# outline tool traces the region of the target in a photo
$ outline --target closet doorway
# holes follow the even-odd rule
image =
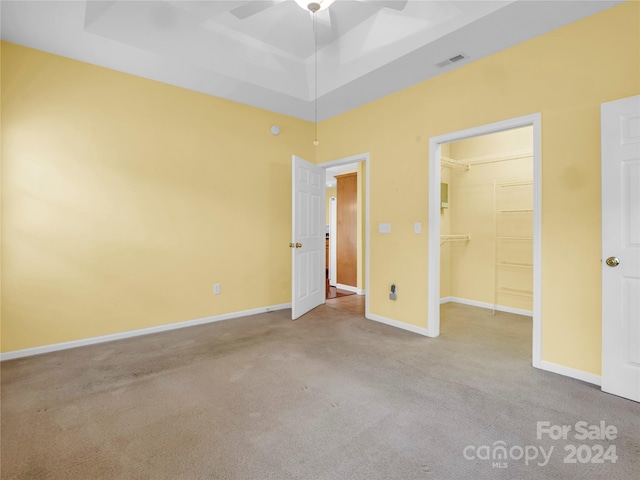
[[[540,358],[540,272],[539,117],[532,116],[431,139],[430,176],[429,273],[429,307],[428,330],[430,337],[440,334],[440,305],[450,302],[484,308],[490,313],[505,312],[533,317],[533,353],[534,367]]]

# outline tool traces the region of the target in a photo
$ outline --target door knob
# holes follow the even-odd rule
[[[606,264],[611,267],[615,267],[619,265],[620,263],[620,261],[618,257],[610,257],[606,259]]]
[[[290,243],[289,246],[290,248],[294,248],[294,244],[292,243]]]
[[[295,246],[295,248],[301,248],[302,246],[302,244],[300,243],[296,243]]]

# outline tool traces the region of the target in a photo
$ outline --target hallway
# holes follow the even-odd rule
[[[365,311],[365,296],[363,295],[351,294],[353,295],[342,296],[338,296],[334,298],[326,298],[326,306],[336,309],[341,310],[364,317]],[[331,290],[336,290],[333,286]]]

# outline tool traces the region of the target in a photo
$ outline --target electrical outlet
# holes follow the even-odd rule
[[[397,298],[397,288],[395,284],[392,284],[391,287],[389,297],[389,299],[395,301]]]
[[[221,285],[217,283],[213,285],[213,292],[215,295],[219,295],[221,292]]]

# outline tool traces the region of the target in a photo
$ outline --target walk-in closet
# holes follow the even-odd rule
[[[441,146],[441,220],[440,257],[441,263],[440,294],[442,303],[454,302],[471,305],[497,311],[509,312],[530,316],[533,308],[533,194],[532,127],[526,127],[459,141]]]

